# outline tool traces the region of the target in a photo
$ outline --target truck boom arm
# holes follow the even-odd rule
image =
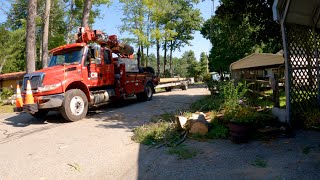
[[[76,42],[79,43],[83,42],[86,43],[95,42],[101,45],[101,46],[105,46],[112,50],[113,52],[117,54],[129,56],[133,54],[134,50],[133,47],[125,43],[121,43],[118,39],[116,35],[111,35],[109,36],[105,33],[99,30],[92,30],[88,27],[82,28],[84,27],[80,27],[78,30],[78,32],[76,35]]]

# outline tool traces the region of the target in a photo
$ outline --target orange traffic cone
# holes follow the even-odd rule
[[[30,80],[28,80],[27,83],[26,93],[25,100],[25,104],[34,104],[34,96],[33,98],[31,87]]]
[[[20,89],[19,84],[17,84],[16,99],[16,107],[19,108],[23,107],[23,102],[21,94],[21,90]]]

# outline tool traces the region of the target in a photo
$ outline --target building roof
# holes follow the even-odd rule
[[[280,21],[284,14],[284,11],[287,3],[290,2],[290,3],[285,21],[286,23],[290,23],[303,25],[311,27],[313,27],[317,22],[316,27],[319,28],[320,26],[320,21],[318,21],[318,18],[320,14],[319,4],[320,6],[320,0],[310,0],[306,1],[300,0],[274,0],[273,9],[273,14],[274,20]]]
[[[279,54],[263,53],[254,53],[250,55],[243,58],[235,62],[230,65],[230,70],[243,69],[251,68],[256,67],[262,67],[266,66],[279,65],[284,64],[284,60],[283,55]]]
[[[0,80],[9,80],[18,79],[22,79],[23,77],[26,73],[27,72],[14,72],[12,73],[0,74]]]

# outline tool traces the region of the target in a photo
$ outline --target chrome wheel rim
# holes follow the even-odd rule
[[[71,100],[70,105],[70,109],[72,113],[72,114],[77,116],[83,113],[84,109],[84,100],[79,96],[74,96]]]

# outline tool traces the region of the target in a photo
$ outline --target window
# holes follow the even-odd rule
[[[110,53],[110,51],[109,50],[105,50],[104,53],[104,63],[107,64],[111,64]]]

